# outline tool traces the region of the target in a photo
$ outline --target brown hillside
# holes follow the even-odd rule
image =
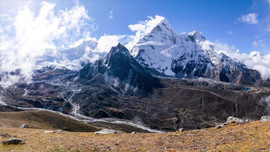
[[[122,133],[114,135],[96,135],[92,133],[72,132],[44,133],[44,130],[36,129],[8,128],[0,128],[0,140],[4,140],[8,139],[7,135],[14,136],[24,141],[24,144],[12,146],[13,145],[0,145],[0,151],[76,151],[132,151],[151,151],[155,152],[164,151],[228,151],[270,151],[270,122],[261,122],[257,121],[245,124],[229,124],[226,128],[217,129],[213,128],[170,133],[164,133],[160,134],[156,133],[144,133],[130,134]]]
[[[27,124],[30,128],[43,129],[60,129],[68,131],[92,132],[97,130],[97,128],[92,126],[76,120],[60,114],[46,111],[22,111],[20,112],[0,112],[0,127],[3,128],[14,128],[18,127],[22,124]]]

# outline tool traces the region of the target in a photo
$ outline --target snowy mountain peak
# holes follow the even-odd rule
[[[179,34],[175,32],[167,20],[164,18],[154,27],[150,33],[141,38],[131,51],[131,53],[135,58],[138,62],[146,68],[158,74],[163,75],[174,77],[183,78],[190,78],[205,77],[222,81],[231,82],[236,83],[236,82],[248,84],[254,84],[260,81],[260,77],[257,71],[251,70],[247,68],[244,64],[230,57],[223,54],[218,53],[215,49],[215,44],[207,40],[201,32],[193,31],[189,33],[183,34]]]
[[[120,53],[128,57],[131,57],[131,55],[126,47],[120,43],[118,43],[118,45],[114,47],[113,46],[109,54],[113,54]]]
[[[173,30],[172,26],[170,24],[167,19],[164,18],[164,19],[159,22],[156,26],[154,26],[150,33],[157,32],[164,32],[175,33]]]
[[[142,46],[144,46],[151,47],[154,52],[159,53],[155,51],[161,50],[157,48],[162,47],[162,48],[166,47],[171,46],[177,43],[177,38],[178,34],[175,32],[170,24],[167,19],[163,18],[158,22],[154,22],[157,23],[152,25],[154,25],[150,32],[142,37],[137,43],[131,51],[131,53],[134,57],[139,56],[142,51],[149,48],[141,49],[136,49]]]
[[[150,17],[149,16],[150,20],[145,22],[145,27],[146,25],[144,35],[146,35],[150,33],[158,26],[163,23],[164,23],[165,26],[168,21],[165,19],[165,17],[160,16],[156,15],[155,18]]]
[[[140,39],[138,43],[140,44],[141,43],[152,41],[157,41],[161,42],[165,43],[164,42],[168,43],[168,41],[175,43],[176,43],[176,39],[175,37],[176,33],[173,29],[168,20],[163,17],[159,19],[155,19],[156,21],[148,26],[152,27],[147,29],[151,29]],[[158,18],[157,16],[156,18]]]
[[[126,47],[119,43],[118,44],[118,45],[114,47],[112,47],[110,51],[106,57],[104,61],[105,65],[107,65],[107,66],[111,64],[110,62],[111,62],[113,57],[117,56],[121,56],[122,59],[126,58],[129,59],[133,58]]]
[[[196,40],[200,42],[201,41],[207,40],[206,39],[202,33],[202,32],[193,31],[189,33],[188,32],[188,36],[192,39],[190,40],[194,41]]]

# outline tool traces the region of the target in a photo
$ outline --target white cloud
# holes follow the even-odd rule
[[[243,16],[239,18],[239,21],[250,24],[257,24],[258,22],[258,18],[257,20],[258,14],[256,13],[250,13],[248,14]]]
[[[270,79],[270,54],[268,54],[264,55],[257,51],[254,51],[249,54],[243,53],[242,53],[234,47],[233,46],[231,47],[225,44],[219,43],[215,43],[215,48],[217,52],[226,54],[226,55],[238,60],[244,63],[247,67],[258,71],[259,73],[260,71],[261,76],[264,80],[269,79]]]
[[[224,43],[219,42],[221,41],[215,41],[217,42],[213,43],[215,49],[218,53],[222,53],[227,54],[227,52],[231,52],[235,50],[236,50],[235,46],[230,46]]]
[[[253,47],[254,46],[265,47],[266,45],[264,40],[260,39],[261,40],[256,40],[252,42]]]
[[[141,37],[151,32],[152,29],[158,25],[161,21],[165,19],[164,17],[156,15],[155,18],[149,17],[147,17],[151,20],[148,20],[142,21],[137,24],[129,25],[130,30],[136,32],[136,35],[140,35]]]
[[[109,17],[107,18],[112,19],[114,18],[113,13],[113,11],[110,11],[109,13]]]
[[[94,51],[103,52],[109,52],[111,48],[111,47],[115,46],[119,43],[121,39],[125,37],[124,35],[104,35],[100,37],[98,41],[98,43],[97,50]]]
[[[47,54],[54,55],[56,54],[56,50],[62,46],[67,46],[79,38],[84,29],[91,20],[84,6],[77,4],[70,9],[56,11],[54,10],[55,4],[42,1],[41,6],[37,14],[30,9],[29,5],[24,6],[22,10],[18,12],[11,23],[5,27],[1,27],[2,31],[1,32],[0,59],[0,77],[2,77],[0,85],[4,86],[21,81],[31,82],[32,75],[34,66],[40,57]],[[6,31],[6,27],[11,26],[13,32]],[[17,75],[13,73],[17,71]],[[56,45],[61,42],[61,45]]]
[[[164,17],[156,15],[155,18],[148,16],[149,20],[142,21],[136,24],[133,24],[128,26],[131,31],[136,32],[135,36],[130,36],[130,39],[132,39],[129,44],[126,45],[127,48],[130,49],[136,44],[139,40],[140,39],[147,34],[150,33],[153,28],[157,26],[161,21],[165,19]]]

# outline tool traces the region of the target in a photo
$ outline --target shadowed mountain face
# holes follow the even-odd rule
[[[129,52],[124,46],[119,43],[116,47],[113,47],[104,60],[99,61],[93,65],[89,64],[79,71],[79,78],[87,79],[93,82],[102,82],[107,84],[118,91],[121,94],[128,94],[132,95],[137,94],[146,94],[152,91],[153,88],[162,87],[158,79],[154,77],[147,71],[131,56]]]

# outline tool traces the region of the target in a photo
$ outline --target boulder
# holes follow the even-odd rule
[[[225,124],[220,124],[215,126],[216,129],[220,129],[225,127]]]
[[[178,130],[179,132],[183,132],[184,130],[184,128],[179,128]]]
[[[245,123],[246,121],[242,119],[236,117],[230,116],[229,118],[228,116],[226,123],[225,121],[226,124],[235,122],[238,123]]]
[[[265,122],[266,122],[270,121],[270,116],[262,116],[260,120],[260,121]]]
[[[103,129],[101,130],[94,133],[96,134],[117,134],[117,131],[109,129]]]
[[[23,124],[19,127],[22,128],[28,128],[30,127],[26,124]]]
[[[53,133],[64,132],[61,130],[53,130],[49,131],[43,131],[46,133]]]
[[[22,143],[22,140],[21,139],[13,138],[11,139],[7,139],[9,140],[2,141],[2,144],[7,145],[12,145],[10,144],[16,145]]]

